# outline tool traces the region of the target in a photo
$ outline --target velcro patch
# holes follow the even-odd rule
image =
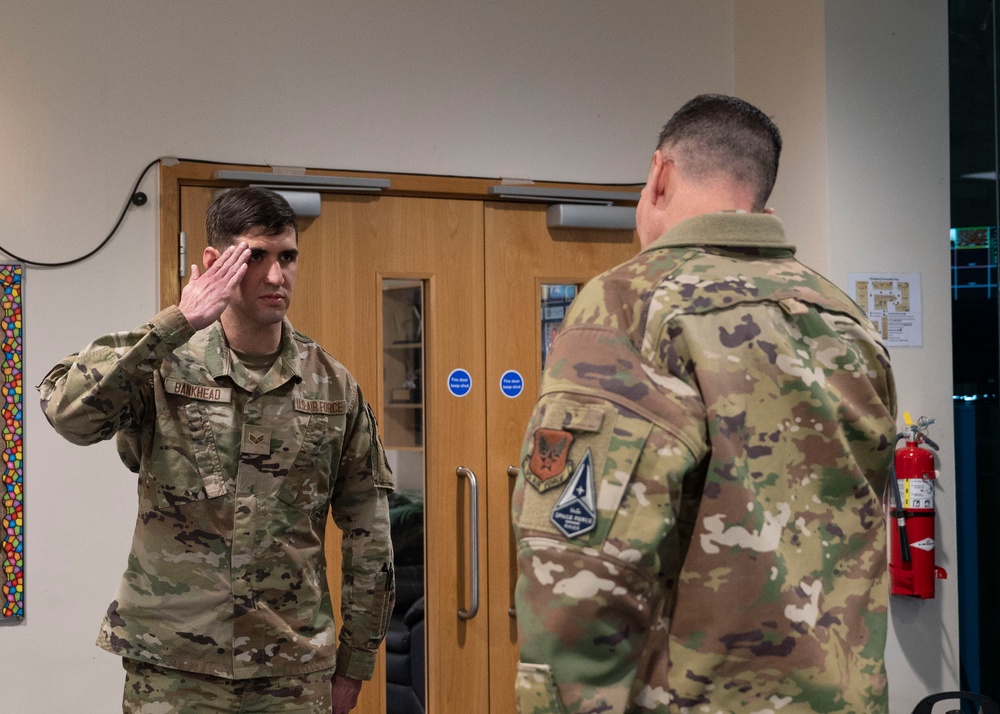
[[[539,428],[534,431],[532,453],[521,467],[525,477],[538,491],[545,491],[564,482],[572,468],[572,463],[567,460],[574,437],[569,431]]]
[[[594,467],[591,452],[588,448],[585,454],[551,513],[551,521],[565,537],[572,538],[586,534],[595,528],[597,520]]]
[[[241,451],[247,454],[269,455],[271,453],[270,434],[270,429],[254,426],[244,425],[242,434]]]
[[[230,402],[232,398],[232,389],[227,387],[221,387],[213,385],[202,385],[185,383],[172,378],[164,379],[164,387],[169,394],[176,394],[203,401],[218,402]]]
[[[337,415],[346,413],[346,400],[333,401],[315,400],[310,400],[302,398],[294,398],[294,409],[299,412],[315,414],[320,414]]]

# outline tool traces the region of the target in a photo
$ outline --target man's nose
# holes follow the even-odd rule
[[[269,285],[280,286],[284,283],[284,276],[279,263],[275,260],[270,266],[267,273],[267,281]]]

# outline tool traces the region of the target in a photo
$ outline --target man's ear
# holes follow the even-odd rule
[[[664,157],[659,149],[654,152],[648,180],[648,186],[650,193],[649,197],[653,205],[657,206],[667,197],[669,185],[675,167],[673,161]]]
[[[203,252],[203,265],[206,270],[220,258],[220,254],[218,250],[208,245]]]

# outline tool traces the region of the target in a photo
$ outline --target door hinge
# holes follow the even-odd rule
[[[186,262],[187,258],[186,239],[186,233],[181,230],[179,237],[179,277],[182,278],[186,277]]]

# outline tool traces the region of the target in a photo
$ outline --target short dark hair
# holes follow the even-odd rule
[[[696,179],[722,175],[754,192],[754,211],[763,210],[775,183],[782,144],[780,133],[771,119],[758,108],[739,98],[715,94],[702,94],[689,101],[674,114],[664,127],[659,137],[658,150],[670,148],[677,153],[680,168]]]
[[[218,250],[223,250],[233,244],[237,237],[255,232],[260,235],[275,236],[283,233],[291,226],[298,237],[298,227],[294,212],[286,199],[276,192],[261,187],[245,187],[227,190],[213,200],[207,211],[206,220],[207,244]]]

